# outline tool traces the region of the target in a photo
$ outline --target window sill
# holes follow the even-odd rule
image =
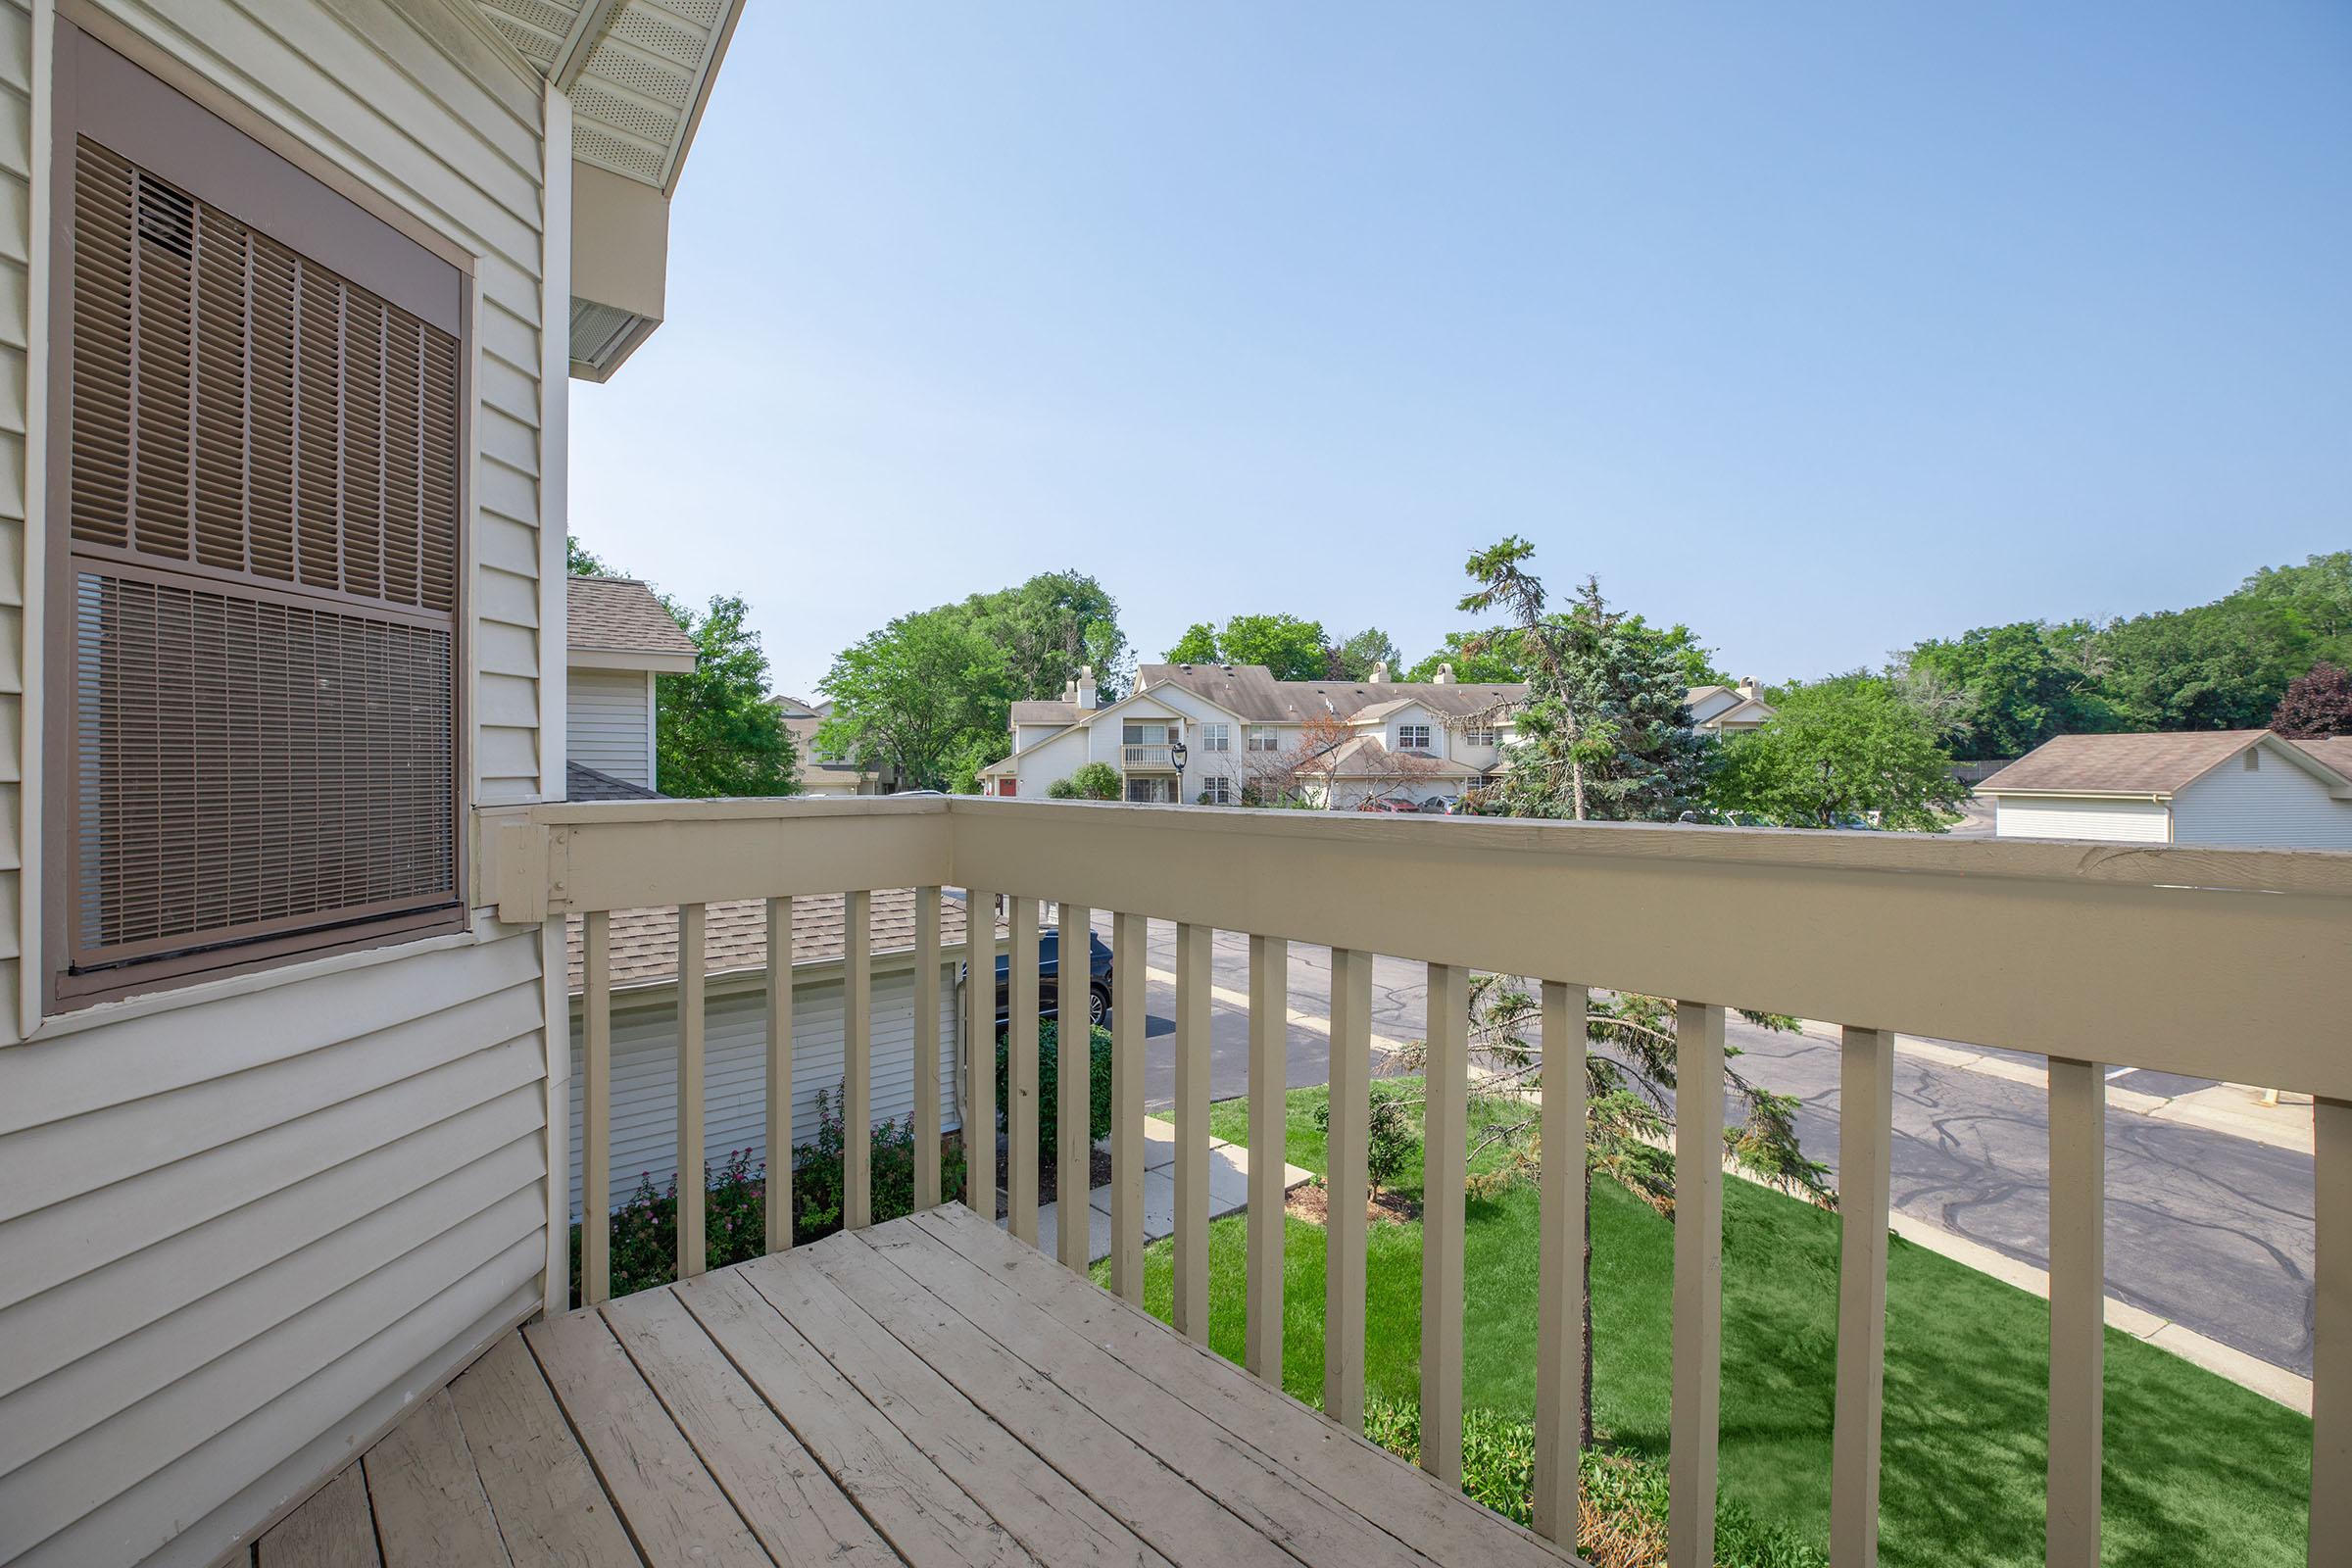
[[[0,1050],[64,1038],[98,1028],[218,1003],[312,979],[402,961],[437,952],[468,947],[515,933],[515,928],[500,926],[492,909],[470,911],[467,929],[440,933],[377,947],[343,952],[183,985],[116,1001],[100,1002],[44,1017],[31,1032],[15,1041],[0,1043]]]

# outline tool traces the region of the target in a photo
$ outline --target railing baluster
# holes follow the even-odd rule
[[[1467,1166],[1468,1016],[1467,974],[1461,966],[1431,963],[1427,983],[1423,1243],[1420,1379],[1420,1464],[1448,1485],[1460,1483],[1461,1453],[1464,1259]]]
[[[1181,922],[1177,925],[1175,1064],[1174,1253],[1173,1325],[1178,1333],[1205,1345],[1208,1331],[1208,1276],[1207,1242],[1209,1199],[1210,989],[1211,928]]]
[[[842,1099],[844,1141],[844,1229],[857,1230],[870,1225],[872,1216],[871,1168],[872,1038],[870,893],[855,891],[843,894],[844,933],[844,1077]]]
[[[941,891],[936,885],[917,888],[914,895],[913,1058],[913,1206],[918,1210],[936,1207],[941,1200],[941,1147],[943,1124],[940,1083],[941,1072],[940,920]]]
[[[1585,1238],[1588,989],[1548,980],[1542,984],[1538,1376],[1532,1521],[1537,1532],[1573,1551],[1576,1545],[1583,1406],[1582,1352]]]
[[[1278,1389],[1282,1384],[1284,1313],[1286,1118],[1289,945],[1286,939],[1253,934],[1250,940],[1250,1037],[1245,1367]]]
[[[1010,944],[1006,1040],[1007,1059],[1006,1105],[1008,1226],[1011,1236],[1034,1247],[1038,1240],[1038,1150],[1040,1105],[1038,1086],[1039,953],[1039,901],[1029,897],[1014,897],[1010,910]]]
[[[611,975],[609,912],[591,909],[583,917],[583,973],[584,999],[582,1154],[582,1305],[598,1305],[610,1298],[611,1200]]]
[[[764,1245],[769,1253],[785,1251],[792,1244],[793,1187],[792,1148],[793,1128],[793,898],[769,898],[765,907],[766,940],[765,1174],[763,1203]]]
[[[1362,1430],[1364,1391],[1369,1102],[1372,955],[1360,951],[1334,949],[1331,956],[1328,1160],[1324,1370],[1324,1411],[1351,1431]]]
[[[1140,1305],[1143,1294],[1144,1099],[1146,1017],[1147,922],[1145,916],[1121,911],[1113,914],[1113,1036],[1111,1261],[1112,1291],[1123,1299]]]
[[[1091,1142],[1091,909],[1065,902],[1060,906],[1056,993],[1057,1026],[1056,1186],[1057,1256],[1070,1269],[1084,1274],[1090,1262]]]
[[[1842,1029],[1838,1175],[1840,1235],[1840,1271],[1831,1533],[1832,1568],[1874,1568],[1878,1549],[1893,1072],[1892,1035],[1886,1031],[1850,1027]]]
[[[2050,1279],[2046,1560],[2054,1568],[2096,1568],[2099,1559],[2103,1404],[2104,1299],[2103,1265],[2105,1076],[2101,1064],[2054,1057],[2048,1063]]]
[[[995,893],[967,887],[965,893],[967,965],[963,1002],[963,1051],[964,1100],[962,1139],[966,1159],[965,1201],[971,1209],[992,1225],[996,1217],[995,973],[997,954]]]
[[[697,1276],[706,1269],[705,1041],[706,910],[701,903],[678,907],[678,943],[680,976],[676,1116],[677,1192],[675,1250],[676,1276],[681,1280]]]
[[[2309,1516],[2309,1562],[2313,1568],[2352,1561],[2352,1102],[2318,1098],[2314,1106],[2315,1157],[2315,1290],[2313,1390],[2313,1463]]]
[[[1725,1013],[1721,1006],[1682,1002],[1677,1008],[1673,1354],[1669,1468],[1669,1562],[1673,1568],[1711,1568],[1714,1558],[1720,1388]]]

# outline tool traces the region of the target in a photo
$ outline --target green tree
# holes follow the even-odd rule
[[[1122,697],[1133,661],[1124,632],[1119,628],[1117,604],[1094,578],[1074,571],[1042,573],[1008,589],[969,596],[960,607],[975,629],[1002,649],[1007,701],[1059,698],[1084,665],[1092,665],[1105,702]]]
[[[1732,678],[1713,664],[1714,650],[1703,647],[1688,625],[1678,622],[1664,629],[1649,627],[1640,614],[1625,617],[1624,635],[1652,641],[1657,652],[1673,662],[1681,680],[1687,688],[1732,684]]]
[[[576,537],[567,536],[567,573],[576,576],[607,576],[615,575],[601,559],[587,549]]]
[[[1276,680],[1320,680],[1328,677],[1327,639],[1321,623],[1286,614],[1238,614],[1229,618],[1217,638],[1218,660],[1229,664],[1265,664]]]
[[[2086,620],[2060,622],[2031,621],[1972,629],[1956,639],[1923,641],[1896,659],[1895,673],[1920,693],[1956,694],[1965,707],[1966,726],[1947,734],[1958,756],[1972,760],[2019,757],[2056,734],[2102,731],[2123,727],[2092,672],[2095,630]]]
[[[1220,662],[1215,627],[1211,623],[1203,621],[1191,624],[1172,648],[1165,652],[1164,662],[1174,663],[1211,664]]]
[[[1367,682],[1378,665],[1386,664],[1393,679],[1402,679],[1403,662],[1400,651],[1385,632],[1377,628],[1368,628],[1342,641],[1328,651],[1326,676],[1337,681]]]
[[[2244,729],[2264,727],[2291,681],[2314,663],[2320,645],[2291,602],[2278,597],[2235,594],[2209,605],[2177,612],[2160,612],[2111,623],[2096,635],[2092,648],[2101,667],[2101,685],[2129,728],[2161,730]]]
[[[1728,737],[1712,785],[1711,801],[1721,810],[1751,813],[1779,826],[1830,827],[1839,819],[1876,812],[1880,826],[1896,830],[1937,831],[1955,818],[1964,793],[1927,721],[1888,676],[1856,672],[1773,693],[1776,716],[1761,728]]]
[[[657,788],[672,797],[783,796],[799,793],[795,745],[767,687],[768,667],[758,634],[747,627],[748,608],[739,596],[716,596],[700,616],[664,598],[663,604],[698,646],[697,668],[691,673],[660,673],[656,682]]]
[[[1711,743],[1691,728],[1681,662],[1664,639],[1639,621],[1608,607],[1594,578],[1588,577],[1571,609],[1555,614],[1540,580],[1525,568],[1534,548],[1514,535],[1471,558],[1465,570],[1482,586],[1462,600],[1459,609],[1477,613],[1504,612],[1515,624],[1519,654],[1530,667],[1530,697],[1517,715],[1509,767],[1495,793],[1504,815],[1634,820],[1668,820],[1700,802],[1713,755]]]
[[[2243,582],[2239,596],[2283,605],[2311,637],[2328,645],[2322,655],[2340,664],[2352,639],[2352,550],[2309,557],[2304,564],[2261,568]]]
[[[976,628],[962,606],[949,606],[901,616],[839,655],[819,687],[835,706],[816,735],[817,750],[866,768],[894,767],[906,787],[944,789],[956,785],[992,758],[978,760],[992,736],[1002,745],[1007,737],[1007,677],[1004,648]]]
[[[1475,631],[1446,633],[1442,647],[1412,665],[1400,678],[1409,682],[1426,683],[1435,680],[1443,665],[1451,664],[1455,681],[1473,684],[1503,684],[1527,681],[1530,667],[1523,658],[1517,630],[1507,627],[1493,627]]]

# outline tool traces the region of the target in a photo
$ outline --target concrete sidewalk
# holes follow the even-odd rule
[[[1150,1116],[1145,1118],[1144,1237],[1147,1244],[1173,1235],[1175,1196],[1173,1169],[1176,1152],[1174,1124]],[[1209,1213],[1211,1220],[1247,1209],[1249,1195],[1249,1151],[1225,1140],[1212,1138],[1209,1148]],[[1090,1191],[1090,1262],[1109,1256],[1111,1188],[1103,1185]],[[1058,1230],[1058,1202],[1040,1203],[1038,1235],[1049,1250]],[[1285,1164],[1284,1187],[1286,1193],[1313,1179],[1311,1171]]]

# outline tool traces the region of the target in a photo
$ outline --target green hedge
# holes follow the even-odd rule
[[[1051,1158],[1056,1150],[1058,1118],[1057,1028],[1055,1019],[1043,1019],[1039,1025],[1039,1158]],[[1110,1135],[1112,1119],[1112,1044],[1109,1030],[1093,1026],[1091,1036],[1089,1138],[1097,1143]],[[1008,1058],[1005,1035],[998,1036],[996,1073],[999,1129],[1008,1128]]]

